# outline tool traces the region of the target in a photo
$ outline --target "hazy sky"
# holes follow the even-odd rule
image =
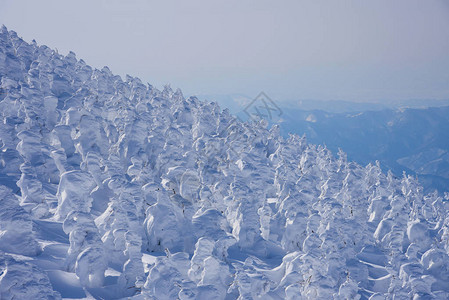
[[[255,97],[261,90],[277,99],[335,99],[369,101],[387,99],[449,98],[449,0],[397,0],[355,1],[245,0],[201,0],[179,1],[167,0],[153,1],[147,0],[107,1],[79,0],[75,1],[59,0],[0,0],[0,21],[28,41],[35,39],[40,44],[45,44],[65,54],[71,49],[88,63],[98,68],[108,65],[114,73],[134,75],[158,87],[168,83],[183,90],[185,95],[200,94],[227,94],[240,93]]]

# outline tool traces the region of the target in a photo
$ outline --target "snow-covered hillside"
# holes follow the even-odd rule
[[[383,171],[391,170],[395,176],[402,176],[403,172],[417,176],[426,193],[437,190],[441,195],[449,191],[449,100],[423,100],[393,101],[386,103],[361,103],[342,101],[323,101],[302,100],[277,102],[282,112],[280,117],[274,118],[267,117],[271,124],[279,124],[281,133],[285,137],[292,133],[306,135],[308,142],[315,144],[322,144],[335,153],[340,149],[347,153],[348,159],[363,165],[379,160]],[[247,96],[235,94],[236,95],[201,96],[202,99],[214,99],[223,107],[229,108],[230,112],[244,120],[249,119],[245,111],[247,107],[253,107],[253,99]]]
[[[380,160],[383,170],[390,170],[398,177],[405,171],[409,174],[416,174],[426,193],[437,190],[442,194],[449,191],[449,106],[422,109],[406,108],[394,110],[390,109],[375,111],[363,111],[355,113],[331,113],[320,110],[308,111],[293,109],[284,109],[282,117],[284,121],[281,125],[281,132],[285,135],[290,132],[305,133],[310,143],[325,144],[331,151],[336,151],[340,148],[347,153],[349,159],[354,160],[363,165],[375,160]]]
[[[347,160],[344,153],[333,155],[326,148],[309,144],[297,135],[283,140],[277,127],[267,129],[265,121],[249,124],[240,122],[213,103],[202,102],[193,97],[185,99],[179,90],[174,92],[168,87],[160,91],[130,76],[124,80],[106,68],[96,71],[70,53],[64,57],[47,47],[28,44],[4,27],[0,30],[0,114],[0,295],[0,299],[49,299],[94,297],[100,299],[131,297],[138,299],[446,299],[449,295],[449,221],[447,201],[436,194],[423,195],[421,186],[411,177],[396,178],[390,173],[385,175],[376,163],[363,167]]]

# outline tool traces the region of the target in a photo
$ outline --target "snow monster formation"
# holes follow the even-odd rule
[[[184,98],[179,90],[174,92],[167,86],[162,92],[129,75],[124,80],[105,67],[101,70],[93,69],[71,52],[65,57],[45,46],[25,42],[14,32],[2,27],[0,33],[0,299],[121,298],[152,299],[449,299],[449,229],[448,200],[435,193],[424,195],[417,179],[404,175],[402,179],[383,173],[376,162],[363,167],[347,160],[342,151],[335,156],[324,147],[307,144],[304,138],[293,135],[286,139],[281,138],[278,127],[267,128],[266,122],[241,122],[213,103],[200,102],[196,97]]]

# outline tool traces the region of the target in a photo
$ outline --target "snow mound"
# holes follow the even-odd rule
[[[9,300],[10,299],[46,299],[53,300],[61,299],[60,293],[53,291],[53,290],[48,277],[44,272],[34,265],[24,261],[18,260],[11,256],[0,252],[0,295],[1,299]]]

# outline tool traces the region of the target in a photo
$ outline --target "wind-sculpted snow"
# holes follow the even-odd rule
[[[449,299],[449,221],[447,200],[435,194],[424,195],[421,187],[413,177],[396,178],[390,173],[384,174],[376,162],[363,167],[347,160],[341,151],[335,158],[326,147],[307,144],[306,139],[293,135],[283,140],[277,127],[267,128],[267,122],[242,123],[213,103],[202,102],[194,97],[184,98],[179,90],[174,92],[168,87],[160,91],[128,75],[125,80],[111,73],[107,67],[100,70],[92,69],[72,53],[63,56],[45,46],[25,42],[3,27],[0,32],[0,112],[2,120],[0,128],[0,290],[2,299],[45,299],[94,297],[110,299],[126,297],[143,299]]]
[[[35,238],[32,229],[33,224],[30,215],[19,204],[17,197],[13,194],[11,190],[4,186],[0,185],[0,246],[0,251],[18,254],[29,255],[33,256],[39,254],[41,250],[38,243]]]
[[[14,259],[12,256],[0,252],[0,295],[1,299],[47,299],[52,300],[61,299],[60,293],[53,291],[48,277],[44,272],[34,265],[27,262]]]

